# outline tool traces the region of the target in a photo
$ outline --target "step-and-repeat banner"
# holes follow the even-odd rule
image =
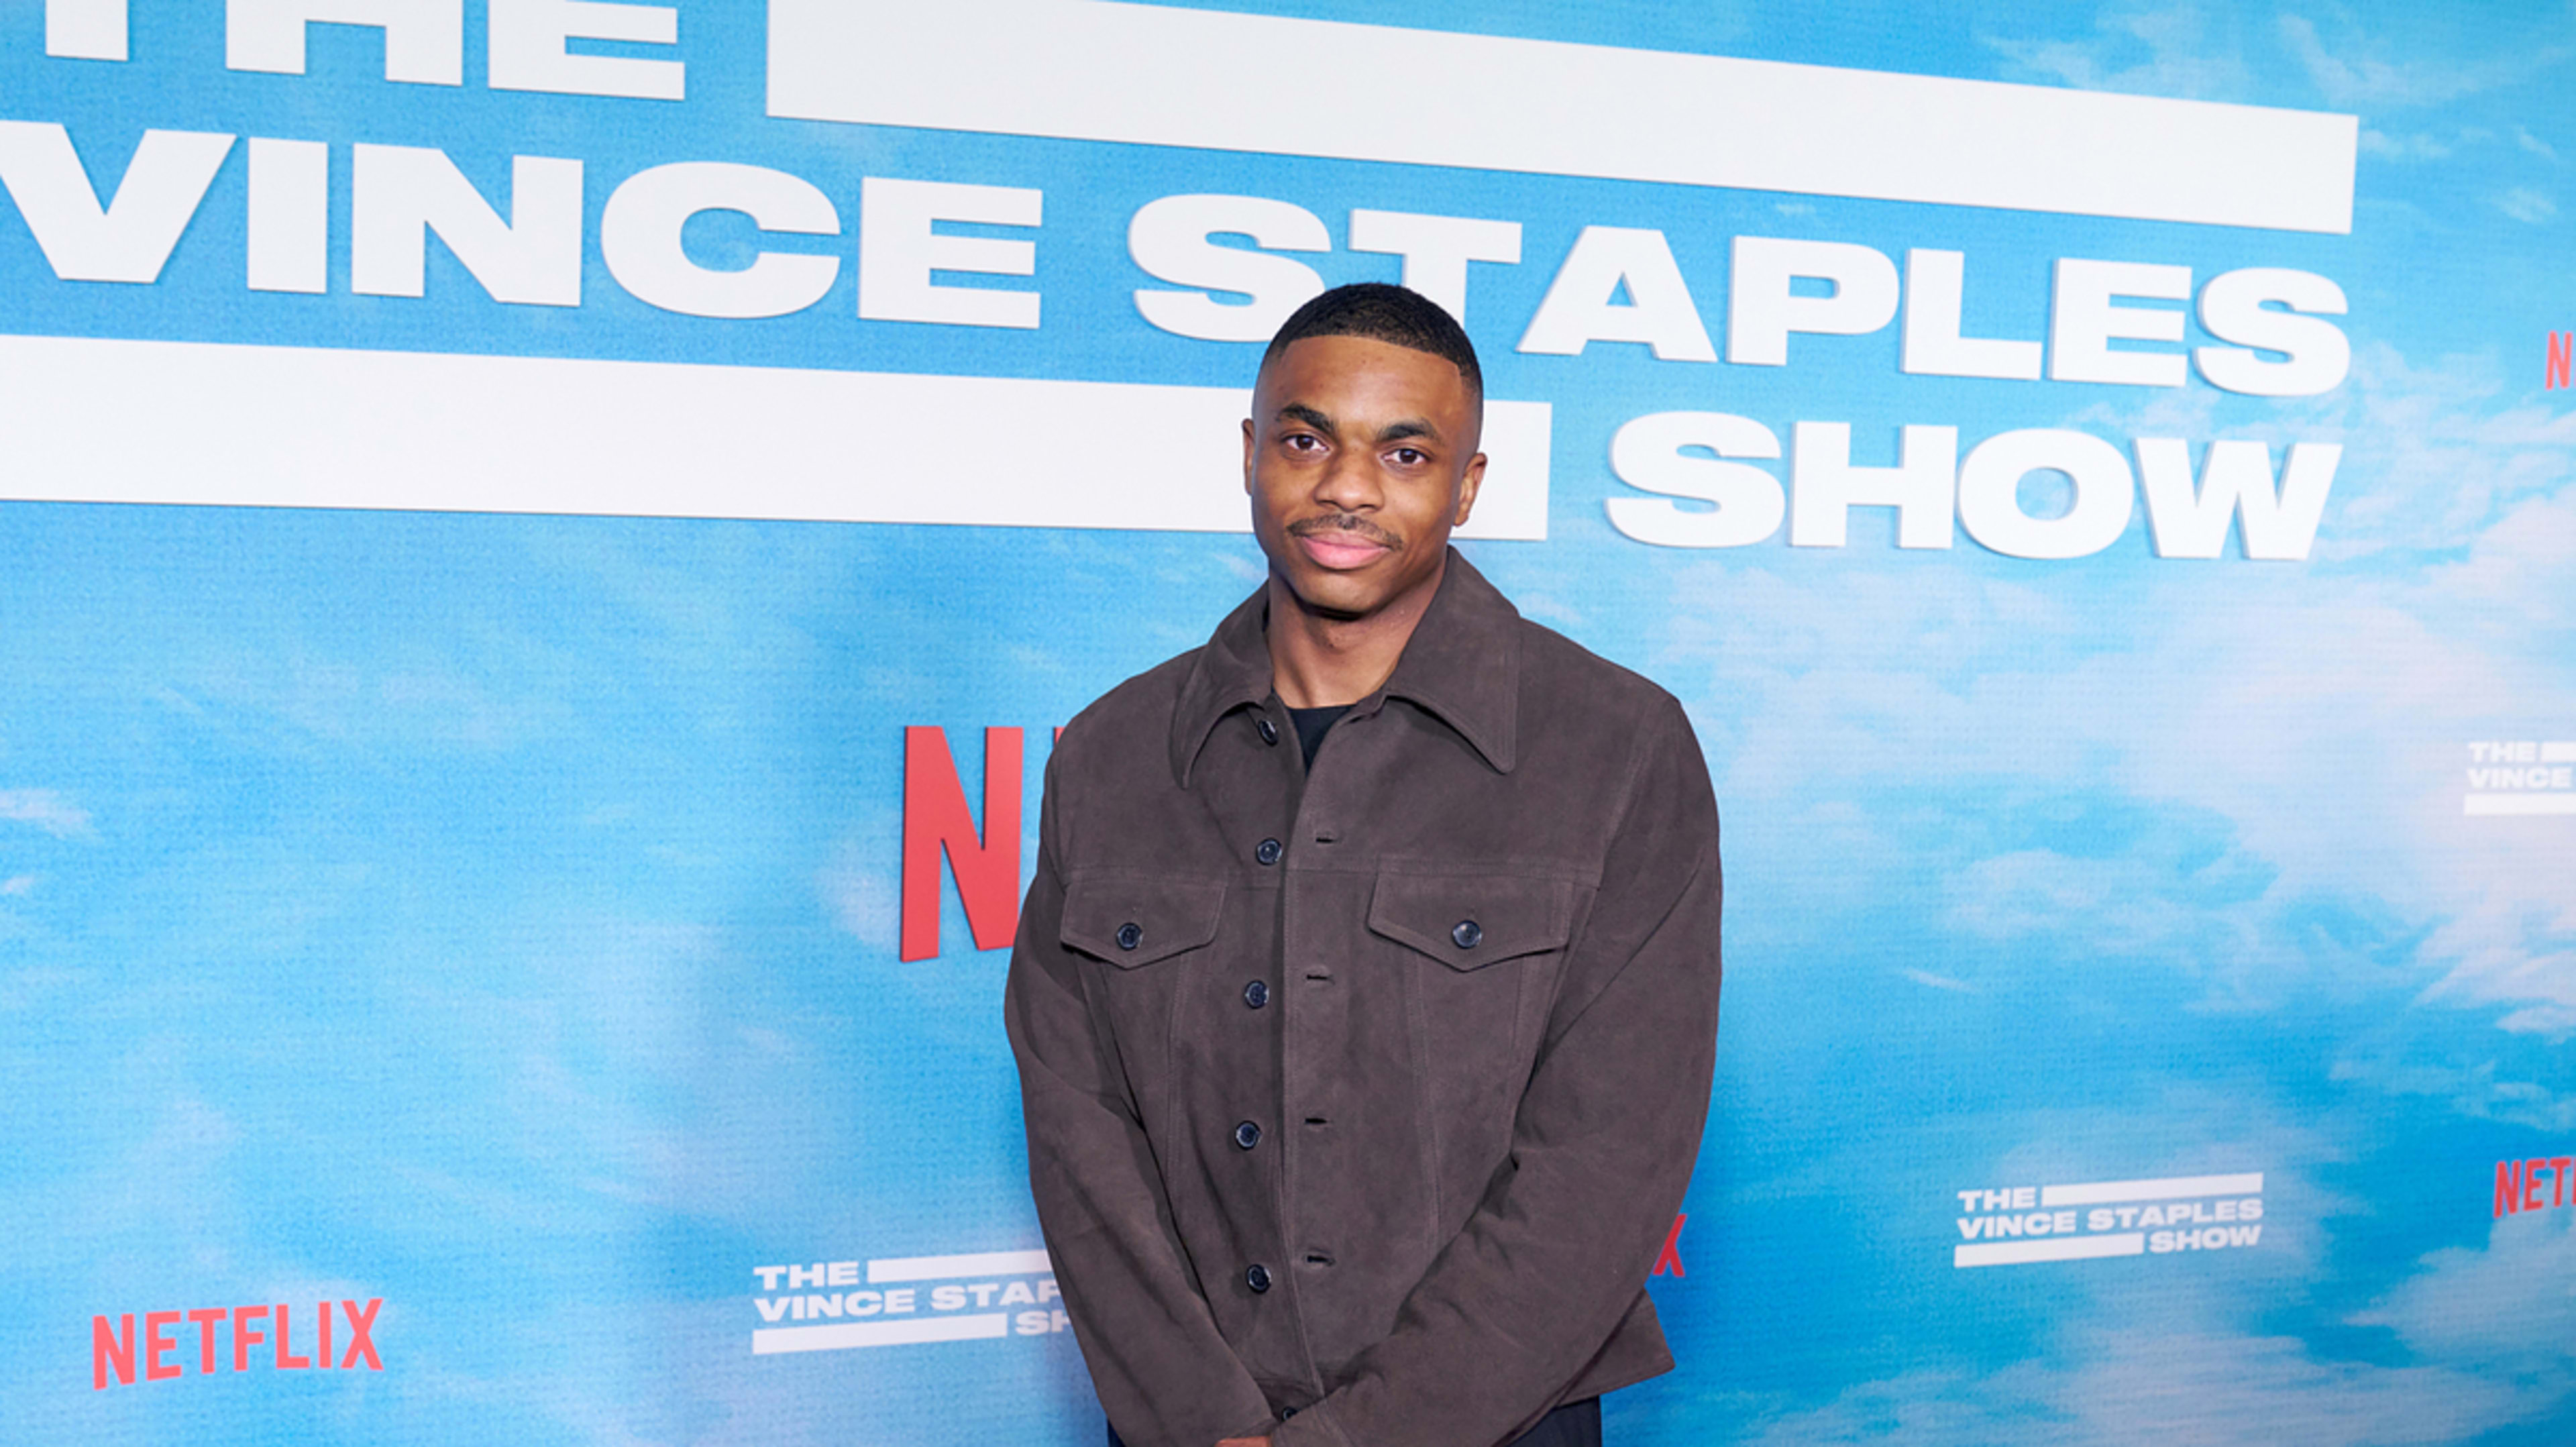
[[[1109,685],[1197,642],[1257,581],[1235,434],[1261,340],[1326,284],[1401,279],[1464,317],[1489,378],[1491,476],[1466,551],[1528,614],[1674,690],[1698,726],[1726,821],[1728,985],[1714,1112],[1689,1198],[1649,1282],[1683,1365],[1607,1404],[1621,1444],[2565,1444],[2576,1422],[2576,19],[2564,5],[1699,5],[1027,0],[12,0],[0,9],[0,1439],[13,1443],[1096,1443],[1101,1427],[1031,1213],[999,994],[1053,729]]]

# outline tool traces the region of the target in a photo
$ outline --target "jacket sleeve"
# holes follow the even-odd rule
[[[1470,1218],[1406,1297],[1392,1333],[1362,1355],[1345,1385],[1275,1429],[1275,1447],[1481,1447],[1510,1440],[1553,1407],[1632,1308],[1680,1206],[1700,1145],[1712,1082],[1719,987],[1721,890],[1715,803],[1706,769],[1680,706],[1669,701],[1645,727],[1629,774],[1626,813],[1609,847],[1595,905],[1569,956],[1544,1043],[1516,1111],[1511,1151]]]
[[[1266,1399],[1222,1337],[1172,1224],[1170,1208],[1112,1039],[1089,1008],[1083,964],[1058,939],[1064,903],[1054,764],[1050,760],[1042,805],[1040,860],[1020,918],[1006,989],[1005,1020],[1020,1075],[1031,1187],[1053,1269],[1103,1408],[1128,1447],[1210,1447],[1224,1437],[1257,1430],[1271,1415]]]

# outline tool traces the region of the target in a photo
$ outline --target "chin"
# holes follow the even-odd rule
[[[1320,612],[1361,617],[1380,607],[1388,596],[1383,588],[1351,574],[1328,572],[1310,568],[1291,573],[1288,580],[1294,593],[1307,608]]]

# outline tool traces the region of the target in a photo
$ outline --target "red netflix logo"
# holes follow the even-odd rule
[[[1660,1276],[1668,1273],[1676,1277],[1686,1277],[1678,1247],[1679,1239],[1687,1219],[1686,1213],[1677,1215],[1649,1276]]]
[[[2563,333],[2553,331],[2548,334],[2545,390],[2565,388],[2576,384],[2576,332]]]
[[[179,1323],[194,1327],[200,1375],[213,1374],[222,1360],[236,1373],[252,1369],[255,1347],[270,1348],[258,1354],[258,1365],[279,1370],[384,1370],[371,1334],[382,1299],[338,1302],[338,1332],[332,1302],[319,1302],[311,1320],[313,1334],[298,1351],[298,1317],[289,1303],[144,1313],[139,1339],[135,1314],[123,1314],[113,1323],[105,1316],[92,1317],[93,1389],[135,1384],[139,1375],[146,1382],[176,1379],[186,1374],[187,1338]],[[345,1348],[334,1361],[335,1334],[345,1339]],[[218,1351],[219,1329],[229,1350]]]
[[[2557,1157],[2499,1162],[2496,1167],[2493,1215],[2498,1218],[2525,1211],[2576,1206],[2576,1177],[2570,1174],[2576,1167],[2576,1157]],[[2550,1183],[2544,1198],[2543,1177]]]
[[[979,831],[943,729],[911,726],[905,729],[899,936],[899,960],[910,962],[940,954],[941,860],[945,857],[978,950],[1002,949],[1013,941],[1021,892],[1024,730],[1017,727],[989,727],[984,731],[983,824]]]

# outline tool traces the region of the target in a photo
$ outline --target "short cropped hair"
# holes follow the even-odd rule
[[[1290,316],[1268,345],[1261,363],[1265,367],[1295,342],[1313,337],[1351,336],[1378,341],[1438,356],[1454,364],[1479,405],[1483,395],[1482,372],[1473,347],[1462,326],[1448,311],[1415,291],[1388,283],[1366,282],[1335,287],[1311,299]]]

